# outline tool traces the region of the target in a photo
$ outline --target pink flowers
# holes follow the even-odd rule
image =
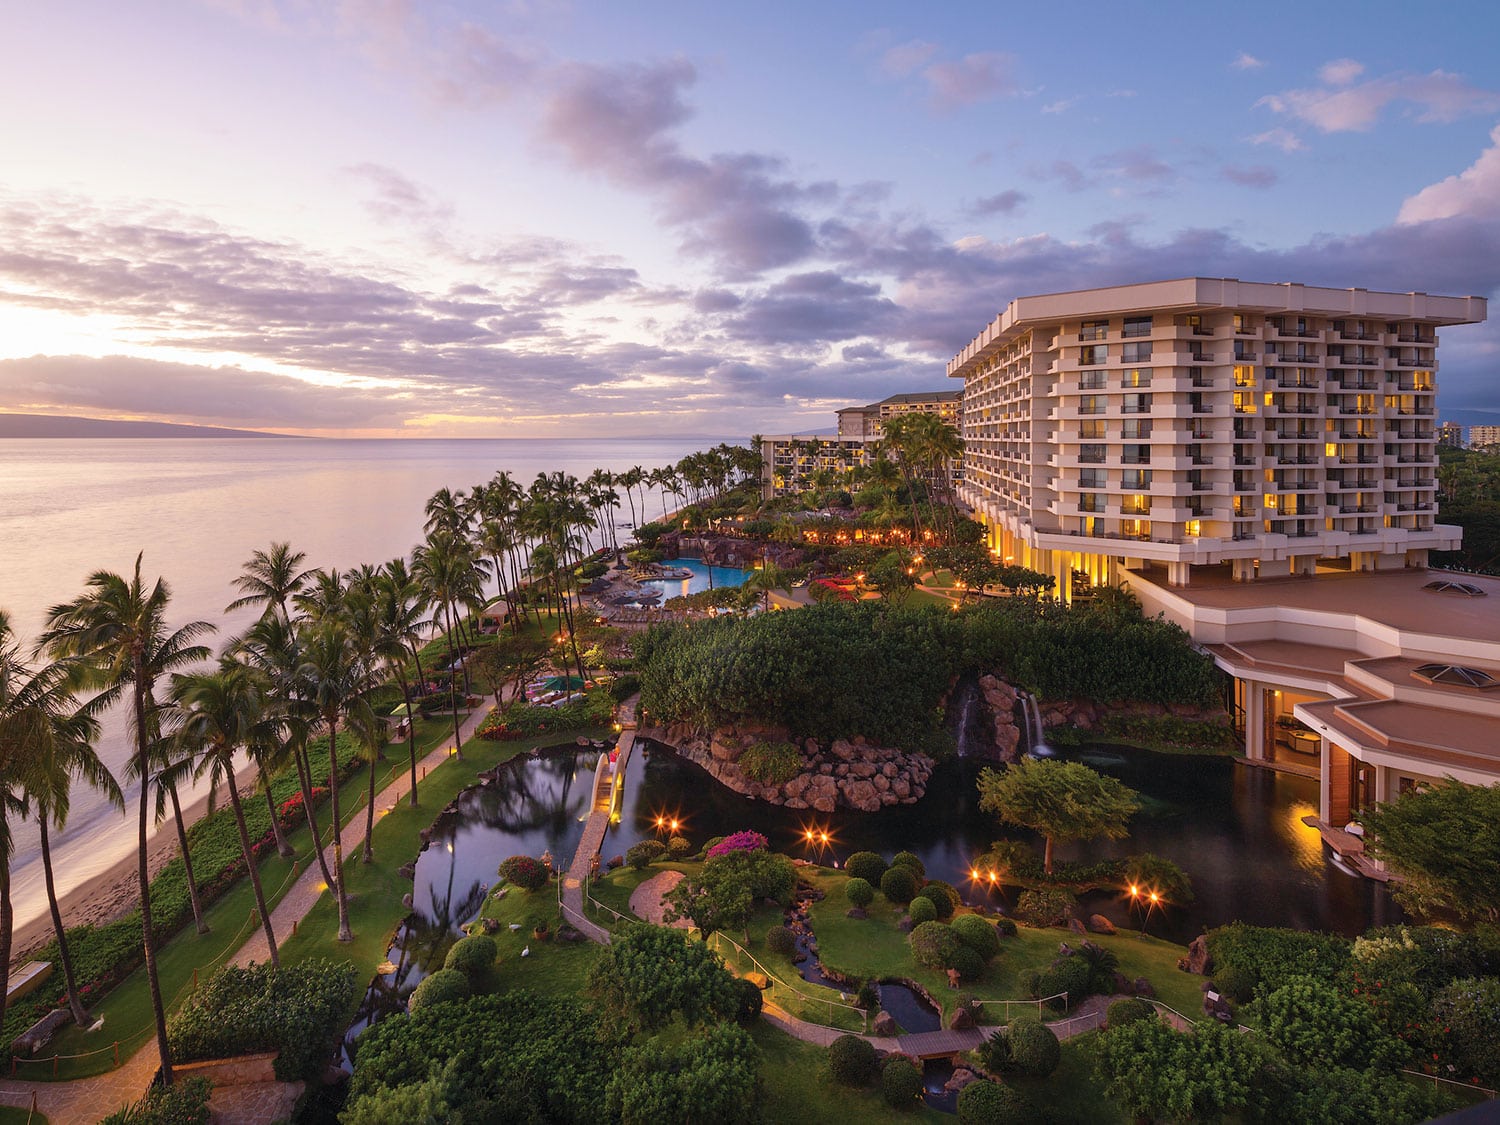
[[[742,830],[727,837],[709,849],[707,854],[709,859],[735,852],[750,852],[769,849],[769,841],[765,836],[752,830]]]

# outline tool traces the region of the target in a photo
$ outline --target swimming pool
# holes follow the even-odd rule
[[[663,602],[672,598],[699,592],[710,588],[710,573],[713,588],[734,587],[742,585],[752,571],[743,569],[717,566],[710,567],[698,560],[688,559],[673,559],[662,562],[663,567],[692,571],[692,577],[685,579],[654,579],[645,581],[641,585],[659,588],[663,591]]]

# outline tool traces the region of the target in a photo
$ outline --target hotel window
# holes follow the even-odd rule
[[[1253,387],[1255,383],[1255,368],[1251,365],[1236,365],[1233,370],[1234,384],[1238,387]]]
[[[1122,476],[1121,487],[1125,489],[1142,491],[1150,489],[1152,477],[1152,469],[1130,469],[1123,471]]]
[[[1151,521],[1147,519],[1126,519],[1121,521],[1122,536],[1128,538],[1149,539],[1151,534]]]
[[[1150,359],[1152,355],[1152,345],[1150,341],[1142,342],[1127,343],[1122,345],[1121,356],[1122,361],[1128,363],[1144,362]]]
[[[1108,352],[1108,346],[1100,343],[1095,345],[1085,345],[1079,349],[1079,366],[1091,366],[1107,362]]]
[[[1080,495],[1078,501],[1079,511],[1094,513],[1102,513],[1105,509],[1101,498],[1097,493],[1087,492]]]
[[[1095,489],[1108,487],[1107,482],[1107,474],[1101,470],[1081,470],[1079,480],[1079,489]]]
[[[1123,372],[1122,386],[1129,388],[1150,386],[1152,377],[1152,370],[1148,368],[1133,368]]]
[[[1243,334],[1253,332],[1253,328],[1249,317],[1245,314],[1239,313],[1233,314],[1233,332]]]
[[[1189,537],[1201,537],[1202,533],[1202,524],[1201,519],[1190,519],[1185,524],[1185,534]]]
[[[1143,317],[1128,317],[1124,319],[1122,337],[1135,337],[1148,336],[1152,330],[1153,318],[1149,316]]]
[[[1102,414],[1105,410],[1106,399],[1102,396],[1092,395],[1085,395],[1080,398],[1078,410],[1080,414]]]
[[[1121,460],[1123,464],[1149,464],[1151,457],[1150,446],[1146,445],[1122,445]]]
[[[1106,371],[1087,371],[1081,373],[1079,385],[1081,390],[1092,390],[1103,389],[1106,384]]]
[[[1151,507],[1151,499],[1148,495],[1140,494],[1135,494],[1123,497],[1121,507],[1122,513],[1146,515],[1150,513]]]
[[[1102,340],[1106,338],[1109,322],[1105,320],[1092,320],[1082,322],[1079,338],[1080,341],[1089,341]]]
[[[1087,440],[1098,440],[1106,438],[1105,423],[1101,420],[1088,420],[1080,423],[1079,432],[1080,439]]]
[[[1123,396],[1121,412],[1126,414],[1139,413],[1146,413],[1151,410],[1152,402],[1152,396],[1148,393],[1140,393],[1138,394],[1130,394]]]
[[[1123,421],[1121,436],[1126,440],[1150,438],[1151,434],[1152,424],[1150,420],[1133,420]]]
[[[1253,391],[1239,391],[1234,393],[1234,409],[1236,413],[1253,414],[1257,411],[1256,397]]]
[[[1106,457],[1106,446],[1102,444],[1082,444],[1079,450],[1079,459],[1081,463],[1096,464],[1104,464]]]

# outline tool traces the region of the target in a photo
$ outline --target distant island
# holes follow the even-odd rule
[[[226,428],[143,421],[104,420],[73,416],[22,414],[0,414],[0,439],[17,438],[98,438],[104,439],[133,438],[285,438],[291,435]]]

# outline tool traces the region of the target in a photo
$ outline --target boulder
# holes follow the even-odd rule
[[[1113,923],[1105,916],[1096,913],[1089,916],[1087,924],[1089,930],[1095,933],[1114,935],[1117,931]]]
[[[980,1080],[978,1076],[971,1070],[965,1067],[960,1067],[955,1069],[951,1077],[944,1085],[944,1091],[948,1093],[958,1093],[968,1086]]]
[[[868,914],[863,908],[853,907],[846,912],[846,917],[857,920],[864,920],[868,918]]]
[[[950,1030],[958,1031],[971,1029],[975,1026],[973,1017],[967,1008],[960,1007],[955,1010],[949,1020],[948,1026]]]
[[[875,774],[871,779],[871,783],[877,792],[882,793],[889,792],[891,783],[889,779],[883,774]]]
[[[898,1033],[898,1023],[890,1013],[882,1011],[875,1016],[872,1027],[873,1035],[881,1037],[895,1037]]]
[[[830,745],[829,752],[844,762],[848,762],[856,757],[856,749],[852,743],[844,739],[837,739]]]
[[[1083,935],[1089,932],[1083,922],[1076,918],[1068,918],[1068,929],[1075,934]]]
[[[624,856],[616,854],[609,859],[606,864],[607,869],[613,870],[622,867],[624,862]]]
[[[851,807],[859,811],[866,812],[878,811],[880,804],[879,796],[873,784],[865,780],[861,780],[850,783],[845,790],[845,798]]]
[[[913,928],[913,922],[909,916],[903,915],[898,922],[898,929],[904,933],[910,933]]]
[[[867,761],[860,761],[852,763],[849,767],[849,775],[861,779],[868,779],[874,777],[877,772],[877,768],[874,763]]]
[[[1136,995],[1143,998],[1155,998],[1156,992],[1148,978],[1142,977],[1138,977],[1134,982],[1133,990]]]
[[[1187,956],[1178,960],[1178,966],[1181,970],[1199,975],[1210,975],[1213,966],[1212,959],[1208,951],[1206,941],[1206,935],[1200,934],[1189,944]]]

